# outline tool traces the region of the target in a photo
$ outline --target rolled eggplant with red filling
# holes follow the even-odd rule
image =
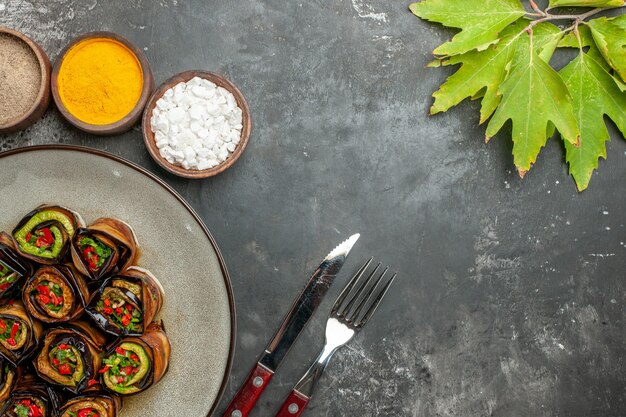
[[[137,336],[143,334],[145,325],[150,323],[160,311],[164,300],[164,293],[161,285],[154,275],[147,270],[133,265],[120,274],[108,278],[96,293],[94,293],[87,307],[87,312],[104,331],[114,335],[132,335]]]
[[[3,417],[50,417],[54,416],[52,407],[50,407],[50,401],[46,394],[46,390],[42,388],[43,389],[33,390],[28,392],[18,393],[11,395],[5,405],[2,414]]]
[[[6,359],[0,358],[0,409],[2,408],[2,404],[8,399],[15,385],[18,378],[18,370],[7,361]]]
[[[52,323],[67,322],[78,318],[84,311],[84,307],[89,296],[89,292],[83,277],[65,265],[53,265],[49,266],[43,266],[36,271],[31,278],[26,281],[22,296],[25,307],[31,316],[45,323]]]
[[[41,349],[34,361],[35,368],[39,376],[50,383],[58,385],[76,394],[81,392],[94,383],[97,372],[100,368],[102,351],[100,347],[106,343],[104,336],[84,322],[75,322],[61,325],[45,332],[41,345]]]
[[[59,417],[117,417],[118,413],[122,407],[122,401],[120,397],[111,395],[101,394],[96,394],[92,395],[86,395],[74,398],[66,402],[62,407],[59,413]]]
[[[56,417],[56,412],[58,405],[59,398],[55,392],[40,381],[35,376],[30,374],[26,374],[19,378],[14,390],[9,397],[3,407],[0,415],[3,417]]]
[[[92,280],[98,280],[106,276],[123,270],[134,264],[139,256],[138,243],[134,232],[128,224],[119,220],[110,218],[100,218],[86,228],[78,229],[72,241],[72,260],[77,269]]]
[[[11,241],[6,242],[6,238],[3,234],[0,238],[0,298],[9,298],[20,292],[24,279],[32,276],[33,269],[32,265],[17,254]]]
[[[102,369],[100,371],[103,386],[109,391],[121,395],[132,395],[143,391],[160,381],[167,371],[169,364],[171,345],[161,324],[153,322],[147,327],[144,335],[139,337],[127,337],[116,343],[114,348],[104,357]]]
[[[61,262],[68,250],[77,228],[84,226],[84,222],[79,214],[59,206],[40,206],[25,216],[14,229],[12,233],[16,248],[21,255],[38,263],[50,265]]]
[[[38,341],[42,331],[42,325],[38,321],[31,319],[24,307],[20,302],[15,302],[11,304],[5,304],[0,306],[0,355],[6,359],[15,366],[23,362],[32,355],[38,346]]]

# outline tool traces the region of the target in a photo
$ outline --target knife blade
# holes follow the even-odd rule
[[[318,306],[343,265],[350,251],[360,236],[359,234],[355,234],[343,242],[329,253],[312,275],[306,285],[293,303],[274,336],[270,341],[250,374],[233,399],[223,416],[228,417],[247,417],[270,381],[284,358]]]

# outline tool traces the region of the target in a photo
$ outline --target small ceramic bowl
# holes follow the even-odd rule
[[[197,179],[205,178],[216,175],[231,167],[242,154],[248,143],[251,130],[251,119],[248,105],[241,92],[232,82],[221,76],[210,72],[193,70],[195,71],[187,71],[176,75],[164,82],[154,93],[147,104],[144,112],[142,126],[144,141],[151,156],[159,165],[168,171],[178,176],[186,178]],[[170,163],[161,156],[157,147],[151,124],[152,113],[157,101],[162,97],[165,92],[176,85],[181,82],[187,82],[195,77],[198,77],[209,80],[219,86],[224,88],[233,94],[238,106],[242,111],[242,127],[241,138],[239,143],[232,154],[224,161],[215,167],[203,170],[188,170],[176,165]]]
[[[39,62],[41,77],[39,91],[34,103],[28,111],[18,119],[12,121],[4,125],[0,125],[0,134],[11,133],[25,129],[41,118],[49,105],[50,97],[51,63],[44,50],[34,41],[25,35],[17,31],[4,27],[0,27],[0,34],[6,34],[16,37],[30,47]]]
[[[145,106],[154,88],[154,80],[150,65],[147,59],[140,49],[127,39],[115,33],[109,32],[90,32],[80,36],[75,39],[62,50],[56,60],[52,71],[51,88],[53,98],[56,105],[63,116],[70,123],[79,129],[92,134],[99,135],[111,135],[123,133],[131,129],[140,119]],[[58,76],[61,65],[66,55],[71,48],[79,43],[89,39],[102,39],[102,38],[116,41],[127,47],[136,57],[141,65],[143,77],[143,85],[140,97],[136,105],[126,116],[114,123],[103,125],[91,124],[83,121],[71,114],[62,101],[59,93]]]

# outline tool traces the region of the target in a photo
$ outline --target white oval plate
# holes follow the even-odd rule
[[[201,220],[181,197],[161,180],[133,163],[107,153],[87,148],[59,145],[45,145],[8,151],[0,154],[0,194],[4,203],[0,215],[0,230],[10,231],[24,215],[40,204],[58,204],[79,212],[88,224],[100,216],[116,217],[129,223],[136,232],[142,252],[139,265],[152,271],[163,285],[165,292],[165,301],[161,316],[172,345],[172,352],[169,371],[161,381],[145,392],[125,399],[120,417],[168,417],[175,416],[204,417],[213,412],[224,389],[232,361],[235,329],[234,301],[227,271],[216,244]]]

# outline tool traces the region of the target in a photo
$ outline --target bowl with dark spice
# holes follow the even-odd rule
[[[15,30],[0,26],[0,134],[9,133],[25,129],[39,119],[47,109],[50,99],[50,87],[51,65],[48,57],[41,46],[25,35]]]
[[[53,98],[62,115],[74,126],[86,132],[98,135],[109,135],[122,133],[132,128],[140,118],[144,107],[153,89],[153,78],[149,62],[143,53],[130,40],[111,32],[91,32],[78,37],[74,40],[61,52],[56,61],[52,73],[51,86]]]

